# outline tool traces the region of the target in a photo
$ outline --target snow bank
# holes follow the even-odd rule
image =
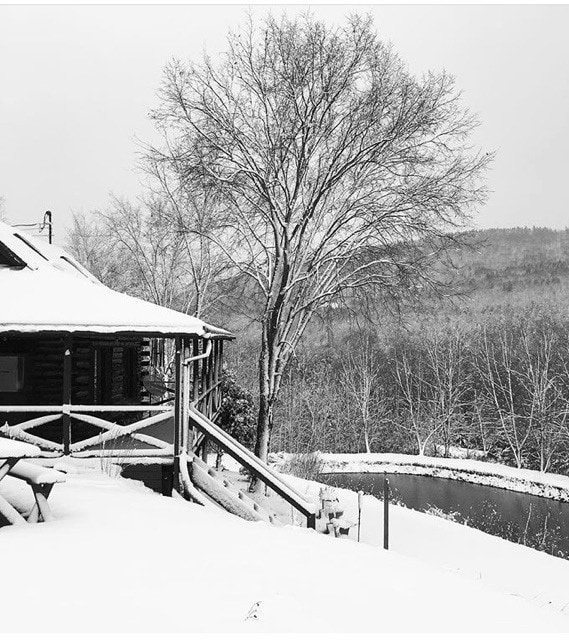
[[[384,632],[569,632],[569,618],[555,610],[566,593],[568,563],[433,517],[403,509],[393,510],[393,550],[386,552],[374,546],[337,539],[296,527],[273,527],[264,523],[250,523],[225,513],[152,493],[139,483],[87,471],[70,474],[66,483],[55,488],[50,500],[55,522],[0,529],[3,574],[11,577],[0,586],[3,633],[28,632],[162,633],[167,632]],[[524,570],[537,581],[556,595],[555,607],[517,587],[516,576]],[[519,564],[512,588],[486,574],[493,558],[501,567],[508,550],[510,560]],[[24,503],[31,498],[16,481],[1,483],[14,499]],[[375,499],[366,497],[365,511],[372,543]],[[461,558],[461,571],[437,562],[440,557]],[[318,485],[291,479],[301,491],[317,491]],[[352,500],[355,494],[347,491],[345,499]]]
[[[463,459],[431,457],[389,453],[381,454],[340,454],[320,453],[323,473],[394,473],[422,475],[460,480],[496,487],[569,502],[569,477],[560,475],[510,467],[502,464]],[[271,455],[271,462],[279,469],[292,455],[279,452]]]

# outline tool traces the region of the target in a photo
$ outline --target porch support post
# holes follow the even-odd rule
[[[176,491],[180,492],[180,463],[183,421],[182,415],[183,409],[183,383],[182,379],[183,371],[182,361],[183,355],[183,343],[182,338],[176,336],[175,343],[175,396],[174,419],[174,458],[172,470],[173,474],[173,487]]]
[[[223,340],[220,339],[218,342],[218,357],[217,368],[216,383],[219,383],[221,381],[223,373],[223,349],[224,345]],[[223,399],[222,394],[221,386],[218,386],[216,390],[216,410],[219,411]]]
[[[182,338],[182,408],[181,412],[182,422],[182,429],[180,446],[183,453],[188,453],[193,443],[193,431],[190,433],[189,416],[190,390],[190,376],[189,365],[183,364],[190,355],[190,341],[186,338]]]
[[[62,405],[71,405],[72,375],[72,334],[68,333],[64,338],[63,373],[63,392]],[[69,408],[64,408],[62,425],[63,427],[63,441],[64,455],[70,455],[71,435],[71,420]]]
[[[193,365],[193,374],[192,378],[193,394],[193,403],[197,402],[197,398],[199,397],[200,387],[200,377],[199,373],[200,367],[200,360],[194,360]],[[200,344],[198,339],[193,339],[193,347],[192,356],[197,356],[199,353],[199,344]]]
[[[207,388],[210,392],[207,397],[208,403],[207,402],[208,410],[207,414],[209,419],[213,419],[214,401],[214,393],[212,389],[214,382],[214,371],[216,359],[216,346],[217,340],[214,339],[210,355],[208,359],[208,365]]]

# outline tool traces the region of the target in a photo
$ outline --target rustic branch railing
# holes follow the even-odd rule
[[[211,420],[216,416],[221,406],[222,399],[221,388],[221,381],[218,381],[197,397],[194,403],[200,412],[207,416],[211,416]]]
[[[32,418],[14,425],[7,424],[0,426],[0,433],[5,436],[39,446],[42,450],[42,457],[51,457],[65,455],[80,457],[100,457],[103,450],[105,457],[125,458],[138,457],[173,457],[173,445],[154,436],[137,432],[174,417],[174,410],[172,406],[138,405],[39,405],[35,406],[23,405],[0,406],[0,413],[10,414],[47,413],[47,415]],[[100,429],[103,433],[75,442],[71,442],[71,433],[67,439],[64,433],[61,444],[28,432],[32,429],[54,422],[63,417],[68,417],[71,430],[74,422],[82,422]],[[119,425],[115,422],[96,416],[88,415],[92,413],[149,413],[154,415],[146,416],[128,425]],[[148,449],[136,448],[114,448],[105,446],[121,438],[127,438],[134,443],[141,443],[153,448]]]

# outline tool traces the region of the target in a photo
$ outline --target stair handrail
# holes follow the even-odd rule
[[[228,454],[235,459],[307,518],[307,526],[315,529],[315,516],[317,508],[315,504],[307,500],[295,489],[281,478],[279,474],[258,458],[245,447],[208,418],[197,409],[194,403],[190,403],[188,415],[194,425]]]

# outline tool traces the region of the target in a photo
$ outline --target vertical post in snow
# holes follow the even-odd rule
[[[69,332],[64,338],[63,371],[63,405],[64,405],[62,426],[63,430],[62,438],[63,442],[64,455],[70,455],[71,435],[71,419],[69,405],[71,405],[72,381],[72,336]]]
[[[357,538],[358,542],[360,541],[361,521],[361,515],[362,503],[363,493],[360,489],[360,491],[358,491],[358,531]]]
[[[384,513],[384,527],[383,544],[383,548],[387,550],[389,547],[389,482],[386,475],[386,472],[384,472],[383,491]]]
[[[52,212],[48,210],[48,211],[45,212],[44,217],[44,222],[48,227],[48,241],[51,246],[53,237],[52,222]]]
[[[172,486],[176,491],[180,491],[180,484],[179,480],[180,470],[181,438],[182,422],[182,413],[183,401],[182,394],[183,390],[182,377],[182,359],[183,355],[182,340],[180,337],[175,337],[175,395],[174,418],[174,457],[172,471]]]

